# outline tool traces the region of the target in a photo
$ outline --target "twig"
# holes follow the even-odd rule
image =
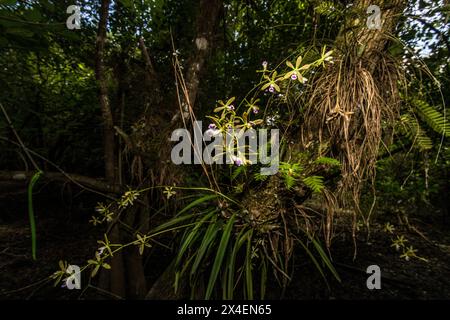
[[[139,45],[143,56],[151,78],[156,82],[156,88],[155,88],[158,95],[160,92],[160,83],[158,75],[155,69],[149,54],[143,38],[141,37],[139,40]]]
[[[14,134],[16,138],[22,149],[23,149],[30,161],[33,165],[37,171],[41,171],[40,169],[32,157],[27,148],[20,137],[15,129],[13,124],[10,119],[5,109],[1,103],[0,104],[0,108],[1,108],[5,118],[10,128]]]
[[[3,295],[5,296],[10,294],[15,293],[26,290],[42,283],[49,282],[51,281],[51,278],[47,277],[46,277],[34,283],[24,287],[17,289],[0,293],[0,296]]]
[[[115,199],[107,194],[100,192],[85,186],[80,183],[74,179],[74,175],[72,175],[68,174],[57,165],[55,163],[36,152],[26,147],[25,147],[29,152],[39,158],[48,163],[52,166],[63,175],[70,181],[81,188],[90,192],[98,194],[103,196],[112,200],[116,200]],[[107,193],[116,192],[120,192],[121,190],[121,186],[114,186],[112,190],[109,187]],[[21,146],[19,144],[4,137],[0,137],[0,139],[1,139],[10,143]],[[81,177],[83,176],[79,176],[77,177]],[[44,176],[46,175],[45,173]]]
[[[120,296],[108,291],[92,285],[90,283],[87,288],[92,288],[97,290],[102,293],[106,295],[108,295],[115,298],[119,300],[124,300],[124,298]]]

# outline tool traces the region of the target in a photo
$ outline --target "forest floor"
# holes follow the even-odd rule
[[[335,239],[331,249],[334,265],[341,279],[340,283],[330,276],[328,280],[329,289],[311,263],[305,264],[298,263],[298,267],[294,268],[294,274],[293,279],[286,292],[285,298],[290,299],[440,299],[450,300],[450,226],[446,226],[446,230],[439,224],[426,224],[415,222],[414,229],[419,229],[420,234],[413,230],[397,227],[396,233],[402,235],[408,240],[407,244],[417,250],[416,255],[428,261],[412,257],[408,262],[399,256],[403,254],[391,246],[393,236],[387,235],[384,229],[384,224],[375,222],[371,224],[371,231],[369,241],[363,231],[358,235],[356,256],[354,260],[354,247],[352,238],[342,239]],[[366,283],[369,276],[366,271],[370,265],[379,265],[381,272],[381,290],[369,290]]]
[[[383,229],[384,222],[372,223],[370,239],[363,231],[359,234],[357,244],[357,257],[353,259],[354,251],[353,240],[349,237],[340,236],[335,239],[331,250],[335,266],[342,280],[340,284],[329,275],[327,285],[309,260],[303,259],[301,253],[294,255],[294,269],[293,278],[282,298],[287,299],[450,299],[450,227],[437,222],[433,223],[414,222],[414,226],[421,234],[406,228],[397,227],[396,233],[404,235],[417,251],[417,255],[428,261],[415,258],[405,261],[395,249],[391,247],[392,241]],[[48,199],[36,197],[35,205],[37,218],[37,257],[37,262],[31,259],[31,245],[26,202],[11,198],[0,198],[0,299],[71,299],[110,298],[94,287],[89,290],[66,290],[44,279],[59,269],[58,261],[63,260],[80,265],[91,258],[98,246],[96,240],[101,238],[100,230],[87,223],[93,211],[92,203],[84,204],[80,202],[72,206],[53,204]],[[369,290],[366,285],[366,281],[369,276],[366,272],[367,266],[376,264],[381,268],[381,290]],[[153,273],[150,282],[162,271],[168,259],[159,259],[152,262]],[[280,299],[279,290],[267,290],[272,293],[267,299]]]

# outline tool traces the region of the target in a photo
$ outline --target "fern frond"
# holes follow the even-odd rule
[[[254,175],[255,180],[258,181],[264,181],[268,179],[269,175],[263,175],[259,172],[256,172]]]
[[[317,164],[320,164],[332,166],[340,166],[341,164],[339,160],[333,158],[327,157],[320,157],[313,161]]]
[[[238,167],[234,170],[233,171],[231,175],[231,179],[232,181],[236,179],[239,175],[245,171],[245,166],[240,166]]]
[[[440,134],[444,134],[446,137],[450,137],[450,123],[443,114],[442,114],[432,106],[425,101],[418,99],[412,99],[411,103],[415,108],[421,119],[427,123],[434,131]]]
[[[325,179],[321,176],[308,176],[310,177],[303,178],[303,181],[307,187],[308,187],[314,192],[319,193],[323,190],[324,186],[323,179]]]
[[[299,163],[293,163],[293,164],[285,162],[281,162],[280,165],[280,172],[284,180],[286,188],[290,189],[296,184],[298,180],[297,179],[300,175],[302,168]]]
[[[285,185],[288,190],[292,188],[297,182],[297,179],[289,175],[286,175],[284,178]]]
[[[400,121],[402,125],[401,127],[403,134],[410,139],[413,143],[413,145],[417,146],[419,149],[424,151],[432,148],[433,144],[432,140],[427,136],[424,130],[420,125],[418,121],[414,117],[409,114],[401,115]]]

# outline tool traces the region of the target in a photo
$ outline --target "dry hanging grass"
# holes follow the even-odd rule
[[[373,183],[375,176],[375,166],[384,131],[388,132],[398,113],[400,104],[397,85],[401,75],[398,66],[386,56],[380,54],[378,61],[374,69],[373,55],[370,63],[351,51],[341,55],[334,65],[315,79],[311,87],[310,98],[305,109],[305,124],[302,131],[302,144],[306,145],[311,142],[318,139],[320,143],[320,152],[339,159],[342,164],[342,177],[338,184],[336,192],[337,198],[337,205],[342,208],[352,208],[355,213],[353,222],[356,222],[356,214],[360,212],[359,201],[363,184],[368,181]],[[331,230],[331,222],[327,218],[327,225]]]

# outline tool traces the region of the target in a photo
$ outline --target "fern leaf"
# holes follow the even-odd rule
[[[258,181],[266,181],[269,176],[270,175],[263,175],[259,172],[256,172],[254,175],[255,180]]]
[[[340,166],[341,164],[339,160],[333,158],[325,157],[320,157],[315,160],[316,165],[317,164],[320,164],[332,166]]]
[[[245,168],[245,166],[241,166],[237,167],[232,173],[231,178],[232,181],[236,179],[240,174],[244,172]]]
[[[425,151],[431,149],[433,146],[432,140],[427,136],[424,130],[420,125],[416,119],[412,116],[408,114],[404,114],[406,115],[402,115],[400,120],[402,125],[403,132],[413,143],[417,147],[421,150]]]
[[[302,167],[297,163],[293,163],[293,164],[285,162],[281,162],[280,165],[280,172],[283,178],[287,189],[291,189],[297,182],[297,177],[299,177],[302,170]]]
[[[411,102],[417,111],[422,120],[423,120],[436,132],[440,134],[444,134],[446,137],[450,137],[450,123],[443,114],[442,114],[432,106],[431,106],[426,102],[422,100],[417,99],[413,99]]]
[[[321,176],[311,176],[304,178],[303,181],[307,187],[308,187],[314,192],[319,193],[323,190],[324,186],[323,179],[325,179]]]
[[[287,175],[284,178],[284,180],[286,187],[288,190],[292,188],[296,183],[297,181],[293,176]]]

